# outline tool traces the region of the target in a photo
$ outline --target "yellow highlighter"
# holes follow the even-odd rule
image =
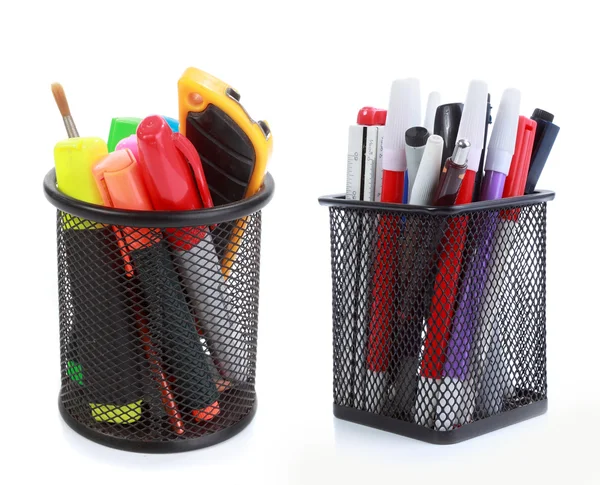
[[[178,81],[178,89],[180,132],[190,140],[200,155],[206,180],[215,206],[231,203],[254,195],[262,185],[273,142],[269,125],[264,121],[254,121],[241,105],[239,93],[229,85],[213,76],[196,68],[189,67]],[[234,261],[241,237],[246,226],[245,220],[239,220],[230,234],[225,236],[230,239],[227,249],[222,256],[222,271],[227,276]]]
[[[126,285],[127,278],[119,265],[115,265],[115,256],[118,252],[116,239],[110,227],[78,218],[61,212],[60,246],[68,265],[68,277],[72,284],[65,290],[73,325],[63,331],[69,334],[64,340],[62,351],[64,357],[66,378],[85,394],[91,416],[95,421],[118,424],[130,424],[140,420],[143,411],[139,388],[141,363],[135,334],[122,320],[130,311],[128,299],[122,288]],[[53,150],[58,191],[77,200],[99,205],[104,204],[92,173],[92,167],[108,154],[107,145],[102,139],[93,137],[75,137],[58,142]]]
[[[94,204],[102,205],[102,200],[91,171],[92,166],[108,154],[106,143],[100,138],[92,137],[78,138],[66,139],[57,143],[54,150],[54,157],[57,186],[62,193],[75,199]],[[82,221],[78,218],[63,213],[64,229],[93,229],[88,221]],[[103,225],[97,225],[97,229]]]

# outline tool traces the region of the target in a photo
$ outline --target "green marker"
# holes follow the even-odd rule
[[[118,143],[122,140],[136,133],[137,128],[141,120],[140,118],[128,117],[123,117],[119,118],[112,118],[107,145],[109,153],[114,151]]]

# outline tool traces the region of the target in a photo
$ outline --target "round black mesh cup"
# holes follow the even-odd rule
[[[271,176],[267,174],[263,188],[252,198],[217,208],[183,212],[145,212],[114,210],[71,199],[57,191],[53,169],[44,180],[45,197],[57,208],[57,236],[61,374],[59,409],[64,419],[74,430],[92,440],[112,447],[142,452],[178,452],[210,446],[239,433],[252,419],[256,410],[255,376],[256,366],[261,236],[261,210],[273,196],[274,186]]]
[[[546,352],[546,203],[554,198],[553,192],[541,191],[527,196],[446,208],[385,204],[346,200],[342,195],[319,198],[321,204],[329,207],[330,217],[333,300],[333,381],[334,414],[340,418],[434,443],[455,443],[542,413],[547,409]]]

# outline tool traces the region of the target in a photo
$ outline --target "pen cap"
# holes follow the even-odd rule
[[[105,206],[119,209],[132,210],[143,210],[148,211],[153,210],[149,195],[144,184],[142,173],[135,157],[130,149],[121,149],[110,153],[96,164],[92,169],[92,173],[102,197]]]
[[[410,196],[409,203],[415,205],[432,205],[433,199],[438,184],[441,159],[444,146],[444,140],[438,135],[431,135],[427,140],[424,152],[418,169]]]
[[[478,80],[474,80],[470,83],[457,135],[457,139],[464,139],[469,140],[471,147],[469,151],[468,170],[476,172],[478,169],[483,143],[485,127],[487,121],[486,116],[487,110],[488,88],[487,83]]]
[[[384,125],[386,116],[386,110],[379,109],[371,107],[364,107],[359,110],[357,117],[357,124],[360,125],[367,126]]]
[[[552,123],[554,119],[554,115],[553,114],[541,109],[537,108],[536,108],[533,113],[531,117],[533,119],[537,121],[537,120],[541,120],[546,121]]]
[[[198,154],[189,141],[179,133],[173,133],[164,118],[154,115],[143,119],[137,130],[139,158],[144,180],[154,206],[156,210],[188,210],[199,209],[203,207],[212,207],[212,201]]]
[[[405,149],[405,133],[408,128],[419,125],[421,119],[420,108],[420,93],[419,80],[412,78],[393,81],[392,85],[386,122],[385,135],[383,143],[383,169],[387,171],[405,172],[407,167]]]
[[[75,199],[94,204],[102,205],[102,199],[91,172],[92,166],[108,154],[107,145],[102,139],[94,137],[86,137],[82,138],[71,138],[58,142],[54,149],[54,158],[56,174],[57,186],[62,193]]]
[[[535,121],[520,115],[514,152],[509,172],[505,182],[503,198],[520,196],[524,195],[525,188],[529,167],[533,146],[537,123]]]
[[[108,150],[110,152],[114,151],[118,142],[131,135],[136,133],[136,130],[141,120],[140,118],[130,117],[119,117],[115,118],[112,118],[107,144]]]
[[[424,127],[416,126],[408,129],[405,134],[405,141],[407,146],[414,147],[418,147],[425,146],[430,135],[429,131]]]
[[[122,150],[127,149],[131,151],[135,159],[138,160],[139,158],[139,152],[137,139],[137,135],[134,134],[127,137],[117,143],[115,150]]]
[[[444,144],[441,165],[452,155],[454,147],[456,143],[458,131],[462,115],[463,105],[462,103],[453,103],[442,105],[437,108],[434,123],[434,129],[433,133],[442,137]]]
[[[506,174],[508,174],[515,147],[519,119],[520,101],[520,91],[512,88],[504,91],[498,110],[489,143],[485,169]]]
[[[427,103],[423,125],[428,131],[428,132],[433,133],[434,127],[434,123],[437,109],[440,104],[441,100],[441,96],[439,92],[434,91],[429,94]]]

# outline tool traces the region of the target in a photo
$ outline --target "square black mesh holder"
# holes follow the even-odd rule
[[[117,210],[85,203],[58,192],[53,169],[44,180],[45,197],[57,208],[57,240],[61,371],[60,412],[67,424],[85,437],[108,446],[132,451],[158,453],[185,451],[209,446],[230,438],[250,423],[256,411],[255,375],[256,363],[262,209],[272,197],[275,184],[268,173],[263,187],[255,196],[238,202],[209,209],[181,212],[146,212]]]
[[[438,444],[456,443],[543,413],[547,410],[546,359],[546,203],[554,198],[554,192],[540,191],[532,195],[444,208],[387,204],[346,200],[343,196],[331,196],[318,199],[330,212],[333,313],[334,414],[339,418]]]

